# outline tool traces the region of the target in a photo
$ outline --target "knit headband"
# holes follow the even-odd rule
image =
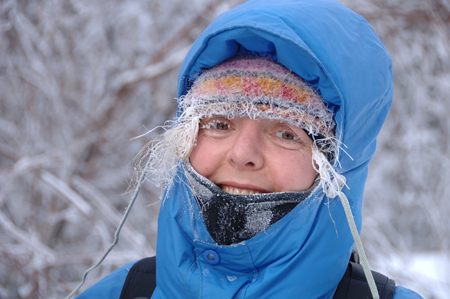
[[[315,90],[300,77],[283,66],[268,58],[249,55],[241,55],[230,59],[202,73],[195,81],[187,95],[181,98],[181,108],[185,111],[189,110],[189,115],[196,115],[201,118],[219,115],[228,117],[247,116],[254,118],[267,118],[286,122],[304,129],[309,135],[327,139],[335,137],[333,114]]]

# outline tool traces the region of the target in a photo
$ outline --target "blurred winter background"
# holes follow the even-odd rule
[[[219,14],[239,4],[243,0],[128,0],[65,0],[0,0],[0,298],[63,298],[77,285],[85,269],[92,265],[111,242],[114,231],[130,198],[126,192],[131,172],[129,163],[147,139],[129,140],[175,116],[176,77],[179,67],[189,47],[207,25]],[[341,0],[369,20],[392,55],[396,83],[394,104],[379,139],[377,154],[372,161],[365,196],[363,238],[372,268],[395,278],[397,283],[418,291],[426,298],[448,298],[450,293],[450,159],[449,105],[450,83],[450,0]],[[125,227],[118,245],[99,268],[91,273],[83,290],[114,269],[126,263],[155,253],[159,190],[146,183]]]

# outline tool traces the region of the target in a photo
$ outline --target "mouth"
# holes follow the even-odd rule
[[[261,192],[253,190],[236,188],[237,187],[223,186],[222,185],[222,190],[227,193],[237,195],[246,195],[261,194]]]
[[[238,195],[250,195],[259,194],[263,193],[263,192],[255,190],[249,189],[240,188],[228,186],[227,185],[224,185],[220,186],[223,191],[229,194]]]

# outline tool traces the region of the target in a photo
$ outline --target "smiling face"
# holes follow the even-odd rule
[[[190,156],[190,162],[192,166],[198,173],[207,178],[228,193],[235,194],[248,194],[293,191],[303,191],[309,189],[313,184],[317,175],[312,163],[312,141],[302,129],[292,125],[275,120],[261,118],[255,120],[248,117],[236,117],[231,120],[221,116],[201,119],[197,142]]]

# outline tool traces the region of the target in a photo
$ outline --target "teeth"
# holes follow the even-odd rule
[[[260,194],[260,192],[258,191],[245,189],[235,188],[236,187],[223,186],[222,189],[225,192],[230,194],[239,195],[249,195]]]

